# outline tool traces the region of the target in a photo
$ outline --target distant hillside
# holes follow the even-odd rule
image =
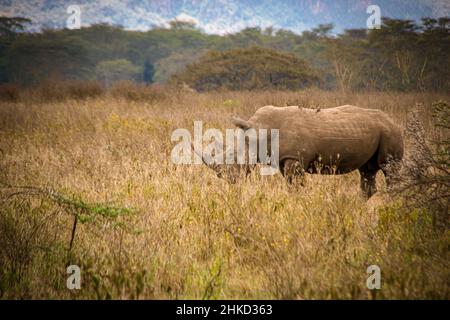
[[[436,17],[447,16],[450,12],[450,2],[446,0],[379,0],[375,1],[363,0],[223,0],[154,0],[150,1],[130,0],[101,0],[97,1],[85,0],[3,0],[0,4],[0,14],[10,16],[23,16],[31,18],[34,23],[34,31],[44,27],[64,28],[68,15],[66,11],[68,6],[74,4],[80,5],[82,12],[82,24],[87,25],[104,22],[123,26],[127,29],[144,30],[157,26],[162,27],[167,27],[169,21],[175,19],[191,21],[206,32],[221,34],[235,32],[250,26],[282,28],[298,32],[314,27],[321,23],[335,23],[337,33],[347,28],[358,28],[365,27],[367,16],[366,9],[368,5],[375,3],[380,6],[382,15],[387,17],[418,20],[423,16]]]

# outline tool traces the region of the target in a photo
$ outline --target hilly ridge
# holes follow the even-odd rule
[[[248,27],[284,29],[299,33],[316,26],[321,23],[334,23],[337,32],[351,28],[364,28],[368,16],[366,12],[367,6],[374,3],[367,0],[284,0],[280,1],[270,0],[259,1],[255,0],[240,1],[236,0],[156,0],[149,1],[129,0],[105,0],[95,1],[81,0],[76,2],[81,8],[81,22],[83,26],[99,23],[105,23],[122,26],[127,29],[136,30],[146,30],[156,27],[169,27],[169,21],[176,19],[195,23],[197,27],[208,33],[220,34],[233,33]],[[2,15],[13,16],[24,16],[32,19],[33,25],[32,30],[36,31],[44,27],[63,28],[69,15],[67,11],[68,6],[75,3],[70,0],[53,0],[13,1],[9,0],[0,2],[0,11]],[[422,17],[437,17],[450,15],[450,2],[443,0],[436,1],[424,0],[411,1],[401,0],[380,0],[375,3],[381,7],[382,16],[396,18],[418,20]]]

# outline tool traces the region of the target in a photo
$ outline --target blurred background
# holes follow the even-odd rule
[[[192,0],[136,1],[90,1],[38,0],[34,1],[1,1],[0,9],[0,82],[26,86],[64,80],[77,81],[95,81],[105,87],[122,80],[145,84],[174,84],[186,86],[198,91],[221,89],[242,90],[265,89],[294,89],[316,86],[324,89],[355,90],[448,90],[450,82],[449,58],[450,46],[449,20],[450,4],[446,1],[427,1],[382,0],[377,2],[381,19],[381,29],[370,29],[369,21],[372,14],[368,8],[372,3],[365,0],[340,1],[322,0],[244,1],[226,0],[196,1]]]

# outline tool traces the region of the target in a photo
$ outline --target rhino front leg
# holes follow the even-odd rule
[[[365,195],[369,198],[377,192],[376,183],[376,175],[377,171],[370,171],[362,169],[359,169],[360,175],[360,185],[361,189]]]
[[[303,187],[304,181],[303,182],[304,173],[304,169],[300,162],[296,160],[290,159],[289,159],[282,161],[280,164],[280,170],[283,175],[286,179],[289,184],[291,184],[299,178],[300,178],[300,183]]]

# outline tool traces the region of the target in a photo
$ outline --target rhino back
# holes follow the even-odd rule
[[[325,109],[319,111],[296,107],[281,107],[267,106],[259,109],[249,121],[254,128],[271,128],[280,130],[280,158],[296,158],[301,157],[308,162],[319,155],[324,159],[335,159],[339,153],[341,166],[345,169],[355,169],[369,160],[377,150],[382,135],[390,135],[390,131],[395,131],[396,126],[385,113],[379,110],[359,108],[355,106],[346,105],[338,107]]]
[[[249,120],[252,127],[257,128],[280,129],[280,131],[292,131],[300,133],[300,131],[307,131],[311,136],[311,138],[322,139],[326,138],[335,139],[364,139],[373,135],[384,127],[389,127],[390,121],[386,114],[379,110],[373,109],[366,109],[348,105],[338,107],[325,109],[318,111],[311,109],[300,108],[296,106],[286,107],[282,107],[266,106],[259,109]]]

